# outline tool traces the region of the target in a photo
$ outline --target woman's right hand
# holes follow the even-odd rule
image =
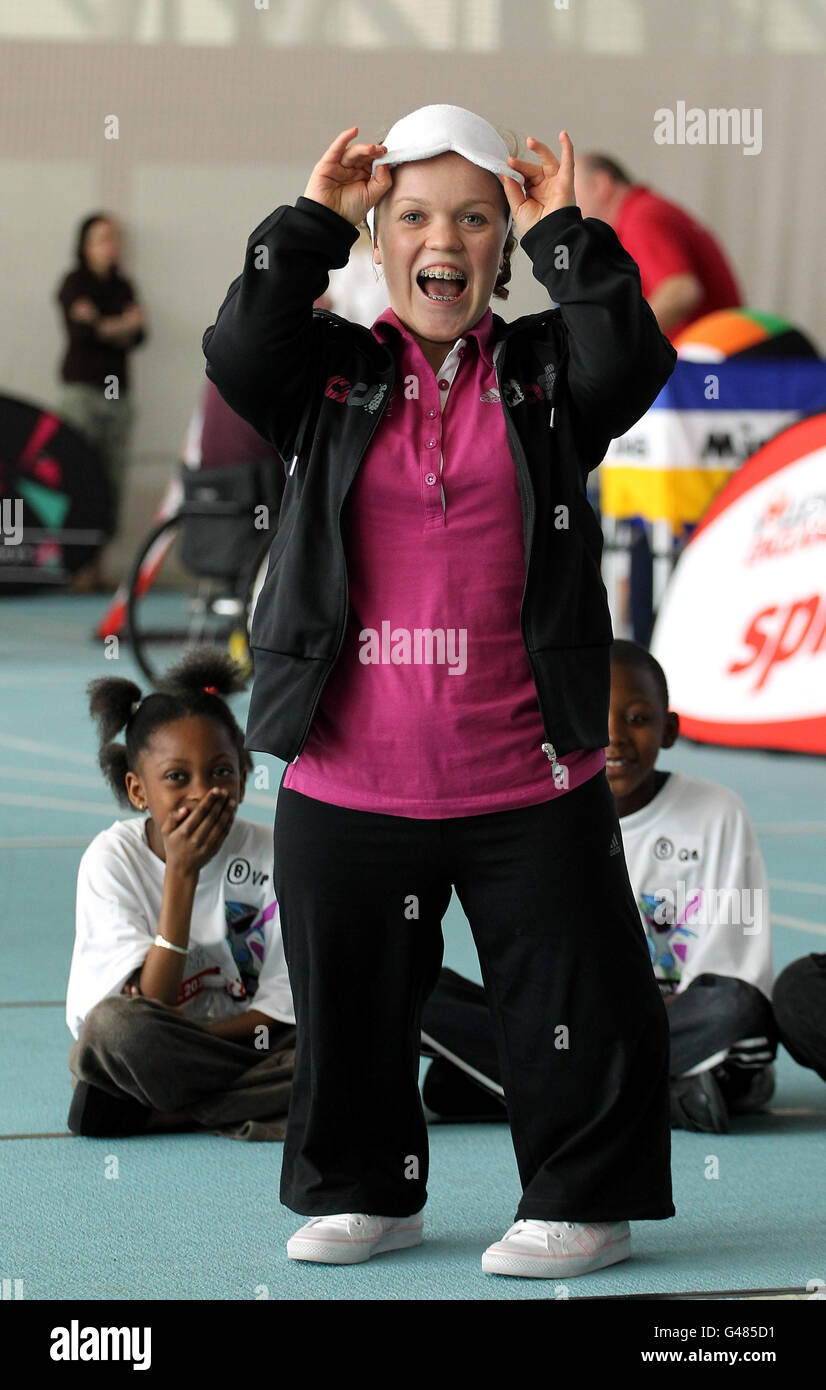
[[[375,177],[371,173],[373,160],[386,152],[386,145],[356,144],[348,147],[348,143],[358,132],[358,127],[353,127],[339,134],[313,169],[303,196],[322,204],[355,225],[363,221],[367,213],[392,186],[392,176],[388,165],[377,166]]]
[[[211,788],[194,809],[179,807],[168,816],[161,828],[166,855],[166,865],[185,875],[197,875],[219,850],[231,828],[237,804],[224,789]]]

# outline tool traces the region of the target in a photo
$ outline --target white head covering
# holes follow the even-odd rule
[[[524,185],[524,176],[507,164],[508,149],[504,141],[492,125],[483,118],[461,107],[450,105],[430,105],[418,109],[397,121],[389,131],[384,142],[388,152],[372,162],[372,174],[380,164],[394,165],[422,160],[452,151],[496,175],[504,174]],[[365,216],[374,241],[374,207]],[[508,232],[512,224],[512,216],[509,211]]]

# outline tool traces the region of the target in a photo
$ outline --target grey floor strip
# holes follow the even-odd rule
[[[0,1141],[9,1140],[42,1139],[53,1139],[76,1138],[77,1136],[70,1131],[60,1132],[24,1133],[0,1134]]]
[[[18,1001],[0,1002],[0,1008],[21,1008],[44,1007],[65,1007],[65,1000],[60,1000],[56,1001]]]

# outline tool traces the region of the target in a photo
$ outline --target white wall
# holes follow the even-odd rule
[[[700,53],[667,45],[649,23],[650,53],[594,52],[600,8],[592,2],[579,13],[580,47],[562,30],[533,44],[528,32],[501,52],[419,50],[406,32],[406,49],[266,46],[260,43],[195,47],[171,42],[8,40],[0,46],[0,79],[5,115],[0,131],[0,175],[4,192],[0,234],[0,390],[53,404],[64,335],[52,296],[69,263],[76,225],[82,216],[102,205],[122,218],[127,234],[125,265],[150,316],[151,340],[131,357],[138,421],[134,443],[140,494],[156,491],[176,459],[203,373],[201,337],[241,265],[247,235],[272,208],[301,194],[313,162],[339,129],[357,122],[365,139],[379,138],[398,115],[426,102],[447,100],[479,110],[495,123],[554,143],[564,125],[578,149],[599,148],[616,154],[637,178],[681,202],[714,229],[728,251],[752,307],[786,314],[826,349],[826,183],[823,166],[824,94],[822,44],[816,53],[767,51],[753,35],[749,52],[714,51],[705,29]],[[761,108],[764,148],[754,157],[733,146],[658,146],[654,141],[654,111],[683,101],[698,107]],[[518,252],[511,299],[496,309],[508,317],[540,307],[545,296]],[[623,38],[622,15],[638,13],[633,5],[606,4],[617,43]],[[119,117],[119,140],[104,140],[104,116]],[[691,3],[672,8],[675,20],[690,22]],[[150,503],[144,498],[132,514],[137,527]],[[647,36],[629,23],[628,32],[638,48]]]

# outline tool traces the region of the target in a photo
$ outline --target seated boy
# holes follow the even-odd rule
[[[668,1009],[671,1041],[671,1127],[726,1133],[729,1114],[759,1110],[773,1093],[777,1036],[770,1001],[773,974],[766,872],[754,831],[740,797],[716,783],[654,768],[661,748],[671,748],[679,734],[679,716],[671,710],[663,669],[646,649],[630,641],[615,641],[611,650],[611,690],[606,774],[615,798],[629,874],[648,939],[654,969]],[[443,1118],[506,1118],[493,1033],[482,987],[444,968],[422,1014],[422,1052],[435,1058],[422,1085],[427,1108]]]

